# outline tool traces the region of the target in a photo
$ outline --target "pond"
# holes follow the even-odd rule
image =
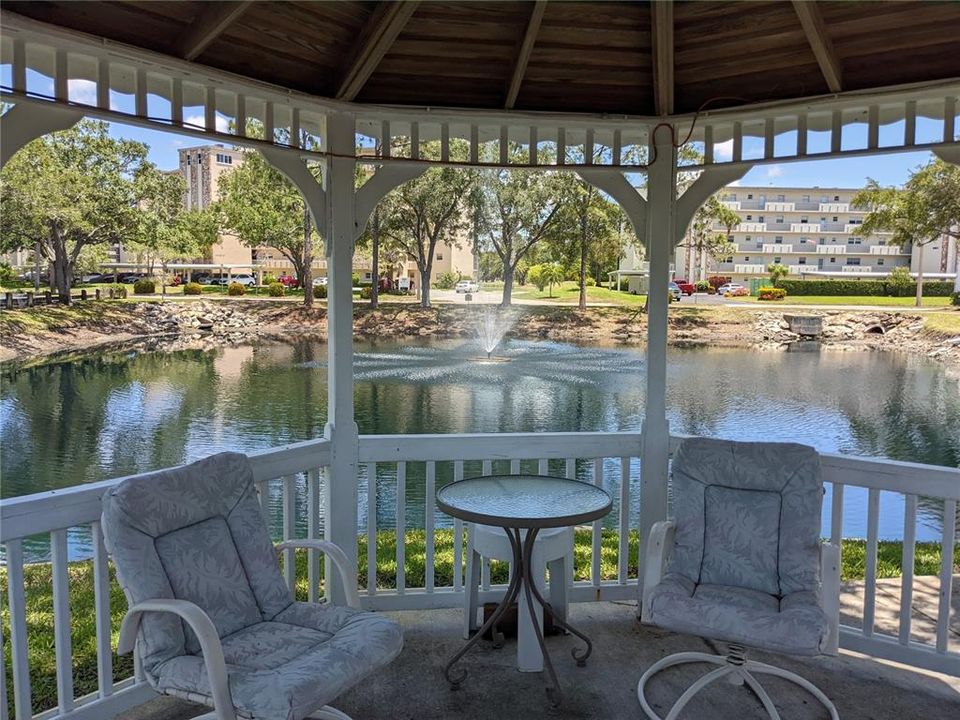
[[[228,347],[210,351],[119,350],[23,369],[7,368],[0,391],[0,473],[3,498],[176,465],[225,449],[250,451],[321,436],[326,418],[326,344],[306,341]],[[823,450],[957,467],[960,463],[960,391],[957,380],[929,360],[885,353],[827,351],[806,343],[789,352],[766,352],[750,349],[672,347],[669,352],[668,402],[671,431],[736,439],[798,441]],[[471,341],[417,341],[356,343],[356,418],[360,433],[433,433],[640,430],[645,400],[645,357],[643,348],[585,347],[555,342],[509,341],[500,351],[510,362],[478,363],[478,349]],[[424,488],[422,464],[410,464],[407,481],[406,527],[423,526]],[[394,524],[395,469],[378,467],[378,527]],[[864,537],[866,492],[850,491],[845,498],[844,536]],[[880,537],[894,539],[902,535],[902,504],[896,495],[882,493]],[[937,512],[923,501],[918,539],[940,539]],[[71,534],[71,558],[88,552],[83,532]],[[639,467],[633,463],[633,515],[637,513]],[[448,481],[453,471],[445,462],[437,466],[438,484]],[[42,544],[30,543],[29,555],[43,556]],[[583,463],[577,474],[589,478],[593,463]],[[620,463],[612,463],[608,471],[612,478]]]

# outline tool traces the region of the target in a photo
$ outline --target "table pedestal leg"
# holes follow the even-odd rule
[[[538,529],[529,529],[524,539],[519,529],[503,527],[511,543],[514,562],[514,571],[504,596],[499,605],[481,627],[448,662],[445,668],[445,677],[454,689],[458,688],[467,675],[467,670],[454,671],[453,667],[485,633],[497,623],[506,610],[516,599],[522,587],[534,631],[550,681],[547,692],[553,706],[559,705],[562,698],[558,679],[546,648],[543,633],[540,627],[537,605],[544,611],[550,611],[554,622],[568,632],[575,635],[586,643],[586,648],[573,648],[571,653],[579,666],[584,666],[592,650],[592,643],[587,636],[553,613],[550,603],[544,599],[532,574],[532,556]],[[523,621],[518,616],[518,623]]]
[[[455,655],[448,662],[444,671],[445,676],[453,689],[458,689],[467,674],[466,670],[462,668],[458,671],[453,672],[453,667],[485,633],[497,623],[506,610],[515,600],[518,594],[524,573],[518,571],[522,563],[522,551],[519,530],[503,527],[510,541],[514,558],[514,571],[504,596],[500,603],[491,615]]]

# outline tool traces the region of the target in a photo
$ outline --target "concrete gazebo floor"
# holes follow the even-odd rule
[[[635,604],[604,602],[572,605],[571,620],[594,639],[594,652],[585,668],[577,668],[569,652],[578,642],[573,636],[549,637],[547,642],[564,691],[564,702],[558,710],[549,708],[541,673],[519,673],[515,668],[515,643],[509,639],[500,651],[482,640],[461,663],[470,672],[459,691],[451,691],[441,673],[448,657],[460,646],[461,614],[459,610],[411,611],[388,613],[404,625],[405,647],[398,660],[339,699],[334,705],[358,720],[439,720],[464,717],[473,720],[554,719],[639,720],[643,716],[634,692],[641,673],[660,657],[679,651],[717,652],[718,648],[701,639],[642,626],[635,618]],[[843,720],[895,720],[960,717],[960,679],[922,672],[845,653],[838,658],[795,659],[752,652],[749,657],[781,665],[813,681],[833,700]],[[719,682],[704,692],[688,706],[683,718],[749,720],[768,717],[750,690]],[[785,720],[827,719],[826,711],[802,690],[777,678],[762,678]],[[671,669],[649,685],[650,697],[664,716],[673,700],[702,673],[704,666]],[[160,698],[118,717],[124,720],[187,720],[205,711],[200,706],[169,698]]]

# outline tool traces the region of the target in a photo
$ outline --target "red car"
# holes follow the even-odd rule
[[[284,273],[276,280],[283,285],[288,288],[292,288],[297,286],[297,282],[296,278],[285,273]]]
[[[683,294],[688,296],[694,294],[695,290],[695,284],[688,281],[684,279],[676,279],[674,281],[680,289]]]

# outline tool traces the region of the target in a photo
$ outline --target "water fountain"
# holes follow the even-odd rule
[[[500,309],[494,306],[484,306],[480,311],[475,323],[478,343],[486,355],[477,359],[481,362],[491,363],[496,362],[508,362],[509,358],[501,356],[493,356],[494,352],[516,320],[509,311]]]

